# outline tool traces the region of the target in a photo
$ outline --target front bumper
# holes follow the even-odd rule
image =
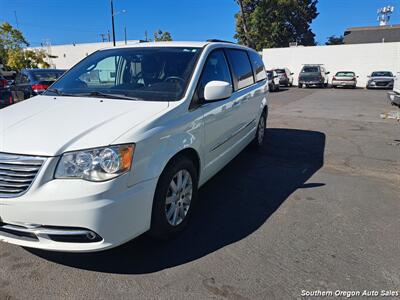
[[[72,179],[54,180],[38,173],[38,176],[27,193],[17,198],[0,198],[0,241],[27,247],[58,251],[75,252],[87,252],[103,250],[117,246],[134,238],[146,231],[150,228],[153,197],[157,182],[156,178],[142,182],[130,187],[126,184],[128,176],[122,176],[110,181],[98,183]],[[87,237],[87,240],[72,241],[67,237]],[[52,163],[51,160],[46,162],[44,170]],[[22,230],[27,234],[17,234]]]
[[[373,83],[369,82],[371,83],[368,83],[367,87],[373,89],[393,89],[393,85],[394,85],[392,81],[392,83],[388,83],[384,85],[382,85],[378,83],[373,84]]]

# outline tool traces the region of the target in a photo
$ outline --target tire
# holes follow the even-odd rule
[[[332,88],[336,89],[338,87],[336,85],[332,85]]]
[[[298,85],[298,88],[302,88],[303,86],[300,82]]]
[[[252,142],[252,146],[255,148],[259,148],[263,146],[265,139],[265,131],[267,122],[268,112],[268,108],[266,108],[261,115],[259,120],[257,126],[256,134],[253,141]]]
[[[186,156],[182,155],[171,160],[166,167],[159,178],[154,197],[152,211],[151,228],[148,233],[151,237],[164,240],[172,238],[176,236],[185,229],[195,208],[197,198],[198,186],[198,171],[193,161]],[[187,180],[187,189],[186,196],[183,190],[185,180]],[[172,186],[172,180],[176,189],[182,188],[174,193]],[[182,174],[181,181],[182,187],[179,187],[179,174]],[[189,193],[190,180],[191,182],[191,189]],[[187,175],[189,178],[185,179]],[[190,199],[188,201],[190,192]],[[167,204],[168,201],[172,202]]]

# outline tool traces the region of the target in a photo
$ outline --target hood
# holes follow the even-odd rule
[[[53,156],[69,151],[105,146],[111,144],[120,136],[128,130],[155,115],[168,107],[168,102],[133,101],[127,100],[78,97],[37,96],[0,110],[0,152],[34,155]]]

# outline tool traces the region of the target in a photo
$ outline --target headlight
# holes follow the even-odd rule
[[[129,171],[131,167],[134,150],[134,145],[119,145],[99,148],[65,153],[61,157],[55,173],[55,178],[74,178],[92,181],[103,181],[111,179],[121,175]]]

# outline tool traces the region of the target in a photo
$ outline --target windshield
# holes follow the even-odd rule
[[[355,75],[355,73],[353,72],[340,71],[342,72],[337,72],[335,76],[340,77],[354,77]]]
[[[303,68],[301,72],[304,73],[318,73],[319,71],[319,67],[315,66],[316,67],[303,67]]]
[[[283,69],[276,69],[275,72],[279,74],[284,74],[285,72],[285,70]]]
[[[56,81],[63,73],[64,75],[65,70],[51,70],[47,71],[32,71],[32,75],[36,81]]]
[[[51,86],[45,94],[55,94],[73,96],[103,97],[140,100],[161,101],[175,101],[182,98],[187,86],[197,58],[200,52],[200,48],[164,47],[125,48],[105,50],[96,52],[80,62],[69,71],[58,81]]]
[[[392,72],[384,71],[381,71],[377,72],[373,72],[371,76],[374,77],[393,77],[393,76]]]

